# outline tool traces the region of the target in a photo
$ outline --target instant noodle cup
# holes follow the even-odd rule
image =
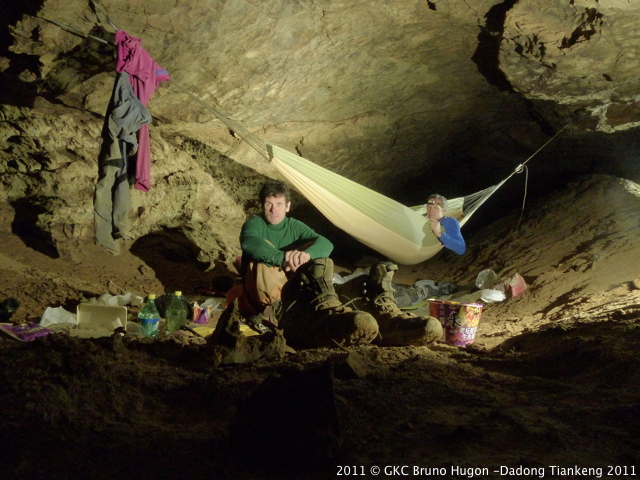
[[[482,304],[470,303],[463,303],[433,300],[429,302],[429,315],[435,317],[441,322],[444,332],[444,342],[450,345],[463,347],[474,342],[482,310]]]

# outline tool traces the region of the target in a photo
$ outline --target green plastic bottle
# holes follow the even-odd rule
[[[182,292],[180,291],[176,291],[167,308],[165,317],[167,325],[167,333],[171,333],[179,329],[186,324],[188,312],[184,303],[181,298]]]
[[[159,328],[160,315],[155,302],[156,294],[149,294],[147,302],[140,311],[138,315],[138,319],[142,329],[143,335],[147,337],[157,337]]]

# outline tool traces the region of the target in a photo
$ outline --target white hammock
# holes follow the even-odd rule
[[[431,231],[425,216],[426,205],[409,207],[334,173],[280,147],[263,141],[173,81],[172,84],[191,97],[237,134],[266,159],[324,215],[334,224],[361,242],[399,264],[412,265],[426,261],[440,251],[442,244]],[[558,135],[564,127],[505,179],[496,185],[468,196],[449,200],[447,214],[459,220],[462,226],[487,199],[514,174],[521,172],[526,162]]]
[[[299,156],[272,144],[267,144],[267,148],[272,165],[335,225],[363,243],[397,263],[409,265],[422,262],[437,254],[443,246],[431,231],[425,216],[426,204],[411,208],[317,165]],[[467,220],[470,214],[463,216],[462,209],[464,198],[450,200],[451,208],[447,213],[459,219],[461,224]]]

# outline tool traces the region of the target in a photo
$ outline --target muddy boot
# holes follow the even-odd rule
[[[399,268],[390,262],[384,262],[373,265],[370,270],[369,279],[364,287],[362,309],[372,314],[379,324],[380,337],[374,343],[383,346],[401,346],[412,345],[417,346],[430,344],[440,339],[443,334],[442,324],[434,317],[420,317],[414,314],[402,311],[397,307],[392,284],[393,272]]]
[[[329,258],[319,258],[311,260],[299,268],[291,279],[283,286],[281,298],[282,304],[278,327],[282,329],[287,343],[296,348],[312,348],[359,345],[370,344],[378,335],[378,326],[374,318],[369,314],[343,306],[335,293],[332,281],[333,275],[333,261]]]

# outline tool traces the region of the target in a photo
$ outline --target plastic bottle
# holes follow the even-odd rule
[[[182,292],[180,291],[176,291],[166,310],[167,333],[171,333],[179,329],[186,324],[187,317],[188,313],[185,305],[181,298]]]
[[[160,316],[155,302],[156,294],[149,294],[147,302],[140,311],[138,315],[138,319],[142,329],[143,335],[149,337],[157,337],[159,328]]]

